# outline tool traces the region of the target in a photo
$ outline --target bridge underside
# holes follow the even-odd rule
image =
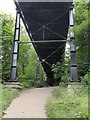
[[[40,60],[49,80],[53,81],[53,73],[51,72],[51,68],[52,64],[54,64],[59,61],[62,61],[63,57],[64,57],[65,49],[67,38],[68,31],[69,25],[69,17],[70,7],[72,6],[72,2],[15,2],[18,12],[20,15],[23,21],[27,31],[31,40],[31,41],[35,41],[37,42],[32,42]]]

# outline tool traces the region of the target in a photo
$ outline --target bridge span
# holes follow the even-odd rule
[[[15,27],[14,40],[12,56],[11,72],[11,76],[10,80],[13,81],[17,81],[17,70],[18,52],[19,44],[21,43],[20,40],[20,19],[22,19],[31,41],[37,53],[39,59],[50,82],[51,83],[54,81],[53,74],[51,70],[51,66],[57,62],[60,61],[62,62],[63,58],[64,58],[65,48],[67,40],[68,31],[69,31],[70,43],[70,81],[74,81],[78,80],[77,63],[76,59],[76,55],[75,38],[73,29],[74,25],[73,12],[74,5],[72,0],[68,2],[68,0],[67,0],[64,2],[58,0],[56,3],[56,1],[48,0],[48,3],[47,0],[28,0],[27,2],[22,0],[14,0],[16,7],[17,12],[16,15],[16,22]]]

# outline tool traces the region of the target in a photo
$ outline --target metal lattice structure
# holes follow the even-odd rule
[[[12,60],[11,71],[11,80],[14,81],[16,80],[17,76],[17,68],[18,52],[18,48],[20,41],[19,43],[20,29],[20,17],[22,19],[27,31],[30,38],[32,43],[38,55],[40,61],[48,78],[51,83],[54,81],[53,74],[51,70],[52,63],[53,64],[54,64],[58,61],[62,60],[63,57],[65,52],[65,48],[67,40],[68,29],[70,28],[70,40],[71,66],[71,81],[76,81],[78,78],[77,70],[76,55],[75,41],[73,40],[75,39],[73,29],[74,24],[73,19],[73,2],[46,2],[42,0],[42,3],[41,1],[35,2],[31,2],[33,1],[29,0],[29,2],[22,2],[18,0],[14,0],[17,10],[16,23],[15,28],[15,32],[13,50]],[[26,43],[28,42],[24,42],[22,43]]]

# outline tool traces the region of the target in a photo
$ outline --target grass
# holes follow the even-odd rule
[[[48,117],[51,118],[84,118],[88,119],[88,87],[81,85],[73,85],[69,87],[71,88],[68,88],[66,87],[61,85],[56,88],[54,90],[52,94],[53,94],[53,97],[48,99],[46,106],[46,112]]]
[[[19,80],[22,85],[23,90],[24,89],[33,88],[37,88],[49,86],[43,81],[39,80],[35,81],[36,80],[32,80],[26,79],[28,80],[21,79],[23,80]]]
[[[5,111],[7,107],[9,107],[10,104],[12,100],[16,98],[17,95],[18,97],[19,93],[15,90],[10,89],[4,88],[6,89],[0,89],[0,116],[1,118],[4,114],[4,110]]]

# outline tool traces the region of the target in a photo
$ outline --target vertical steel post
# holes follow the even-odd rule
[[[36,69],[36,78],[34,79],[39,80],[40,78],[40,63],[39,58],[37,58]]]
[[[12,53],[12,57],[11,70],[10,81],[17,81],[17,66],[18,56],[19,46],[19,42],[18,44],[20,37],[20,15],[19,11],[17,11],[16,16],[15,30],[14,33],[14,39]]]
[[[76,55],[76,51],[75,38],[73,27],[74,27],[74,18],[73,11],[74,5],[73,5],[70,7],[69,18],[70,32],[69,31],[70,41],[70,81],[77,81],[78,79],[78,75],[77,64]]]
[[[47,82],[45,81],[47,81],[47,76],[45,72],[43,70],[43,81]]]

